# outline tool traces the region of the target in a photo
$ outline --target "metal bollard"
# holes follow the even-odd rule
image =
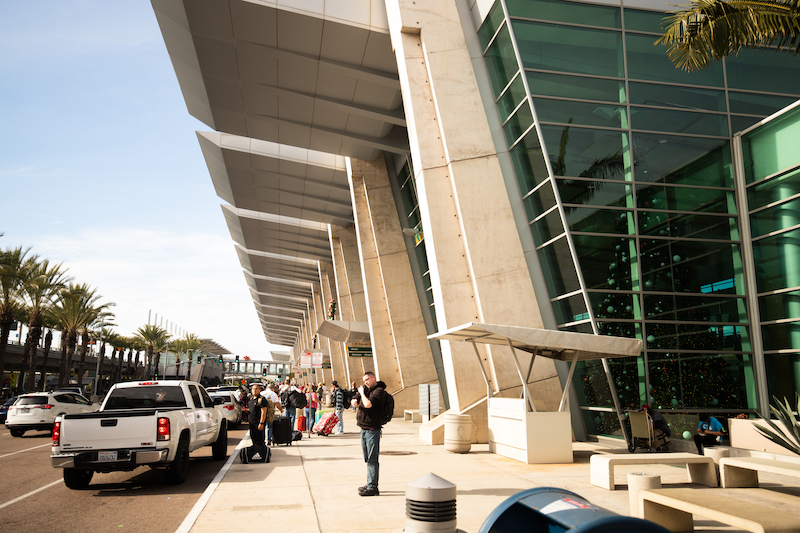
[[[432,473],[430,473],[406,485],[406,517],[404,533],[456,533],[456,485]]]

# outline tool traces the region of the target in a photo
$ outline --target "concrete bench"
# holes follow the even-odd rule
[[[728,457],[719,459],[720,476],[722,488],[759,487],[758,473],[762,472],[795,477],[800,477],[800,464],[772,459],[749,457]]]
[[[639,496],[643,518],[656,523],[674,532],[689,532],[694,530],[693,514],[730,525],[736,528],[754,532],[767,533],[787,533],[800,531],[800,515],[744,500],[731,498],[721,495],[719,491],[711,491],[703,489],[680,488],[640,490]],[[749,500],[757,500],[770,491],[760,491],[752,494]]]
[[[418,409],[408,409],[404,411],[404,420],[409,422],[409,420],[413,423],[422,423],[422,417],[420,414]]]
[[[673,464],[686,465],[690,482],[702,484],[711,487],[718,487],[715,465],[712,458],[689,453],[644,453],[627,455],[617,454],[595,454],[590,457],[590,480],[591,484],[611,490],[615,490],[614,468],[618,465],[655,464]]]

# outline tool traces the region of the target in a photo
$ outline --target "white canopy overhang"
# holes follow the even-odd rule
[[[339,320],[325,320],[318,328],[317,333],[335,341],[347,343],[367,343],[371,342],[368,322],[341,321]]]

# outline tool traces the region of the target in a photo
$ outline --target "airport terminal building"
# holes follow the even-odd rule
[[[420,384],[439,384],[444,407],[482,420],[488,388],[493,396],[520,397],[522,375],[537,410],[556,410],[567,379],[575,437],[621,434],[617,410],[650,404],[673,416],[672,428],[682,431],[680,414],[766,412],[772,396],[793,398],[800,387],[800,184],[800,112],[794,109],[770,117],[800,99],[800,60],[790,54],[748,51],[691,74],[675,68],[657,41],[667,3],[659,1],[576,2],[543,0],[151,0],[190,114],[210,127],[197,136],[268,342],[292,347],[297,362],[304,351],[324,352],[324,380],[349,384],[373,369],[395,395],[398,410],[417,407]],[[472,322],[641,339],[640,356],[576,363],[573,375],[565,363],[524,353],[512,358],[508,347],[478,346],[427,337]]]

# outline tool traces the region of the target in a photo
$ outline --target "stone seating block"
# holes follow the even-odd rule
[[[410,421],[413,423],[422,423],[422,417],[420,414],[418,409],[408,409],[404,411],[404,421]]]
[[[758,473],[763,472],[800,478],[800,464],[791,462],[772,459],[751,457],[723,457],[719,461],[721,484],[723,488],[759,487]]]
[[[595,454],[590,457],[590,480],[591,484],[610,490],[615,490],[614,468],[618,465],[657,464],[683,464],[687,467],[689,482],[701,484],[711,487],[717,487],[718,485],[714,462],[712,458],[689,453],[643,453],[626,455],[620,454]]]

